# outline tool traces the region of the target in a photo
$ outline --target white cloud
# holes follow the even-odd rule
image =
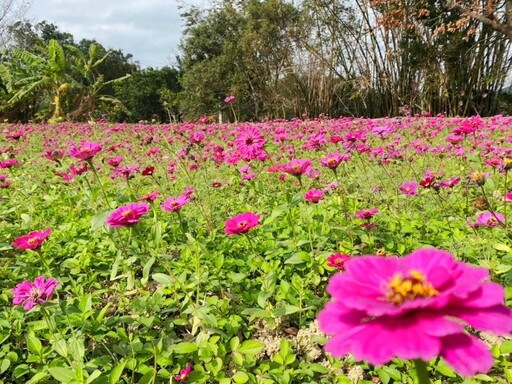
[[[131,53],[136,61],[140,62],[142,67],[160,67],[169,64],[169,58],[173,58],[178,52],[178,46],[181,35],[182,25],[176,1],[162,0],[34,0],[26,16],[35,22],[44,20],[56,24],[61,31],[72,33],[76,42],[83,38],[95,39],[107,48],[122,49],[125,54]]]

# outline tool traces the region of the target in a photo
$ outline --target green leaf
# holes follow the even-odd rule
[[[196,344],[189,342],[184,342],[177,344],[172,347],[173,352],[174,352],[178,354],[188,354],[197,351],[198,348],[197,348]]]
[[[304,263],[306,262],[299,254],[295,254],[286,260],[284,263],[287,264],[295,265]]]
[[[27,347],[29,351],[35,354],[40,355],[42,351],[42,345],[40,341],[35,335],[32,331],[27,336]]]
[[[52,349],[56,351],[57,353],[63,357],[67,357],[68,353],[68,350],[66,341],[61,339],[52,345]]]
[[[503,342],[500,347],[501,354],[508,354],[512,353],[512,340],[508,340],[504,342]]]
[[[110,213],[109,211],[101,211],[95,215],[91,220],[91,231],[95,231],[101,228],[105,225],[105,222]]]
[[[145,285],[147,283],[150,271],[152,266],[156,260],[157,259],[153,256],[147,261],[143,268],[143,275],[141,280],[141,284]]]
[[[0,374],[4,373],[10,366],[11,362],[9,359],[3,359],[1,363],[0,364]]]
[[[122,361],[119,363],[111,370],[109,378],[109,383],[112,384],[117,384],[127,363],[127,361]]]
[[[508,252],[506,253],[511,253],[511,249],[508,245],[501,243],[497,243],[493,245],[494,249],[495,249],[499,251]]]
[[[441,359],[437,365],[435,367],[436,371],[437,371],[443,375],[449,377],[456,377],[456,375],[454,371],[453,371],[451,367],[449,367],[445,361]]]
[[[232,338],[229,343],[230,345],[230,349],[233,351],[237,350],[238,346],[240,345],[240,341],[238,337],[236,336]]]
[[[43,371],[44,372],[39,372],[35,374],[32,378],[25,383],[26,384],[33,384],[39,382],[44,379],[47,378],[48,374],[47,373]]]
[[[274,309],[273,313],[275,317],[279,317],[299,312],[302,310],[298,307],[293,305],[284,305],[282,306]]]
[[[239,371],[235,373],[232,378],[234,382],[238,384],[242,384],[246,383],[249,379],[249,376],[245,373],[241,371]]]
[[[67,367],[52,367],[48,368],[49,373],[57,380],[62,383],[70,383],[70,382],[75,380],[76,378],[75,372],[71,369]]]
[[[256,340],[246,340],[239,346],[238,351],[239,352],[246,355],[250,355],[253,356],[258,354],[263,350],[264,346],[264,344]]]
[[[173,284],[173,280],[171,276],[161,273],[156,273],[152,275],[153,280],[163,285],[171,285]]]

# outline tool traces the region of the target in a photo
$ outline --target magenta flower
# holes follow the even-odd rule
[[[334,268],[340,271],[344,271],[346,269],[346,265],[347,263],[351,258],[349,255],[345,254],[341,254],[340,252],[336,252],[328,257],[326,260],[327,262],[327,266]]]
[[[34,283],[26,280],[16,286],[12,291],[14,297],[13,302],[14,305],[23,305],[23,310],[28,311],[38,304],[43,304],[49,300],[59,283],[51,277],[45,281],[45,277],[42,275],[35,279]]]
[[[142,201],[151,202],[155,201],[158,197],[160,193],[159,191],[154,191],[150,193],[137,199],[138,201]]]
[[[145,203],[132,203],[118,208],[107,218],[106,222],[109,227],[123,227],[133,225],[138,223],[141,217],[148,213],[150,208],[148,204],[144,202]]]
[[[260,216],[254,213],[250,212],[246,212],[229,219],[225,223],[225,233],[228,235],[233,235],[245,233],[251,229],[259,224]]]
[[[0,168],[5,169],[5,168],[9,168],[13,167],[13,166],[18,164],[18,160],[13,158],[9,158],[11,159],[5,159],[7,160],[0,161]]]
[[[468,222],[468,225],[472,227],[495,227],[500,225],[500,223],[504,223],[505,219],[504,215],[497,213],[485,212],[480,214],[477,218],[476,222],[470,223],[472,222]]]
[[[312,189],[305,193],[304,198],[307,201],[311,203],[318,203],[324,197],[324,193],[322,190]]]
[[[40,247],[49,235],[51,234],[52,230],[49,228],[43,231],[34,231],[24,236],[19,237],[14,240],[11,245],[15,248],[19,250],[34,250]]]
[[[91,159],[98,153],[102,150],[102,146],[98,143],[94,142],[83,141],[81,145],[77,147],[73,145],[69,151],[69,155],[75,158],[82,160],[87,160]]]
[[[183,369],[181,369],[179,374],[174,377],[174,379],[178,382],[182,382],[186,380],[190,374],[192,370],[192,366],[189,364]]]
[[[287,173],[294,176],[300,176],[306,173],[310,170],[312,164],[310,160],[304,159],[295,159],[284,165],[283,170]]]
[[[261,133],[259,129],[255,127],[247,127],[242,131],[238,134],[234,142],[242,158],[246,161],[257,159],[264,153],[264,146],[266,142],[265,138]]]
[[[333,300],[327,304],[318,317],[321,330],[332,336],[324,348],[334,356],[340,357],[350,353],[358,360],[364,360],[376,365],[388,363],[392,358],[429,360],[441,355],[460,375],[469,376],[488,371],[493,366],[493,358],[485,344],[475,336],[466,331],[465,325],[481,331],[489,331],[502,335],[512,333],[512,311],[504,305],[504,289],[498,284],[489,281],[489,274],[487,270],[459,262],[448,252],[434,249],[420,249],[402,258],[393,257],[363,256],[352,259],[344,272],[332,277],[327,289]]]
[[[401,192],[406,195],[414,196],[418,194],[418,184],[415,182],[414,181],[410,182],[404,181],[401,186],[400,189]]]
[[[330,169],[337,169],[342,162],[350,159],[350,154],[346,155],[342,155],[338,153],[332,153],[334,154],[329,154],[324,157],[320,160],[321,165]]]
[[[161,207],[164,212],[176,212],[180,211],[183,206],[190,202],[190,198],[188,196],[184,195],[180,195],[176,197],[170,197],[161,204]]]
[[[236,97],[232,95],[228,96],[224,99],[225,104],[226,103],[231,103],[235,101],[236,99]]]
[[[363,209],[359,211],[356,213],[356,217],[363,220],[369,220],[379,212],[378,209],[374,208],[370,208],[372,209]]]

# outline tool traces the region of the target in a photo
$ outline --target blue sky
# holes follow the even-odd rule
[[[155,68],[173,64],[175,56],[179,53],[178,46],[183,25],[179,15],[178,4],[177,0],[32,0],[32,4],[25,17],[35,22],[46,20],[59,26],[59,30],[71,33],[77,42],[83,38],[95,39],[107,48],[122,49],[124,53],[131,53],[136,61],[139,61],[143,68],[150,66]],[[194,4],[201,4],[201,1],[195,0]],[[180,3],[192,3],[189,1],[180,1]]]

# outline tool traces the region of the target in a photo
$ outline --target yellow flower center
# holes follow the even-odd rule
[[[427,298],[436,296],[439,292],[427,281],[425,275],[418,271],[414,270],[410,270],[407,277],[405,277],[400,274],[395,275],[388,286],[388,290],[386,297],[389,301],[396,305],[400,305],[406,301],[418,298]]]
[[[134,210],[127,210],[123,212],[122,212],[121,216],[126,217],[130,215],[133,211]]]
[[[38,239],[36,237],[32,237],[28,239],[27,242],[32,245],[33,244],[36,242],[37,242]]]
[[[240,228],[241,229],[246,227],[247,223],[247,221],[240,221],[238,224],[238,228]]]

